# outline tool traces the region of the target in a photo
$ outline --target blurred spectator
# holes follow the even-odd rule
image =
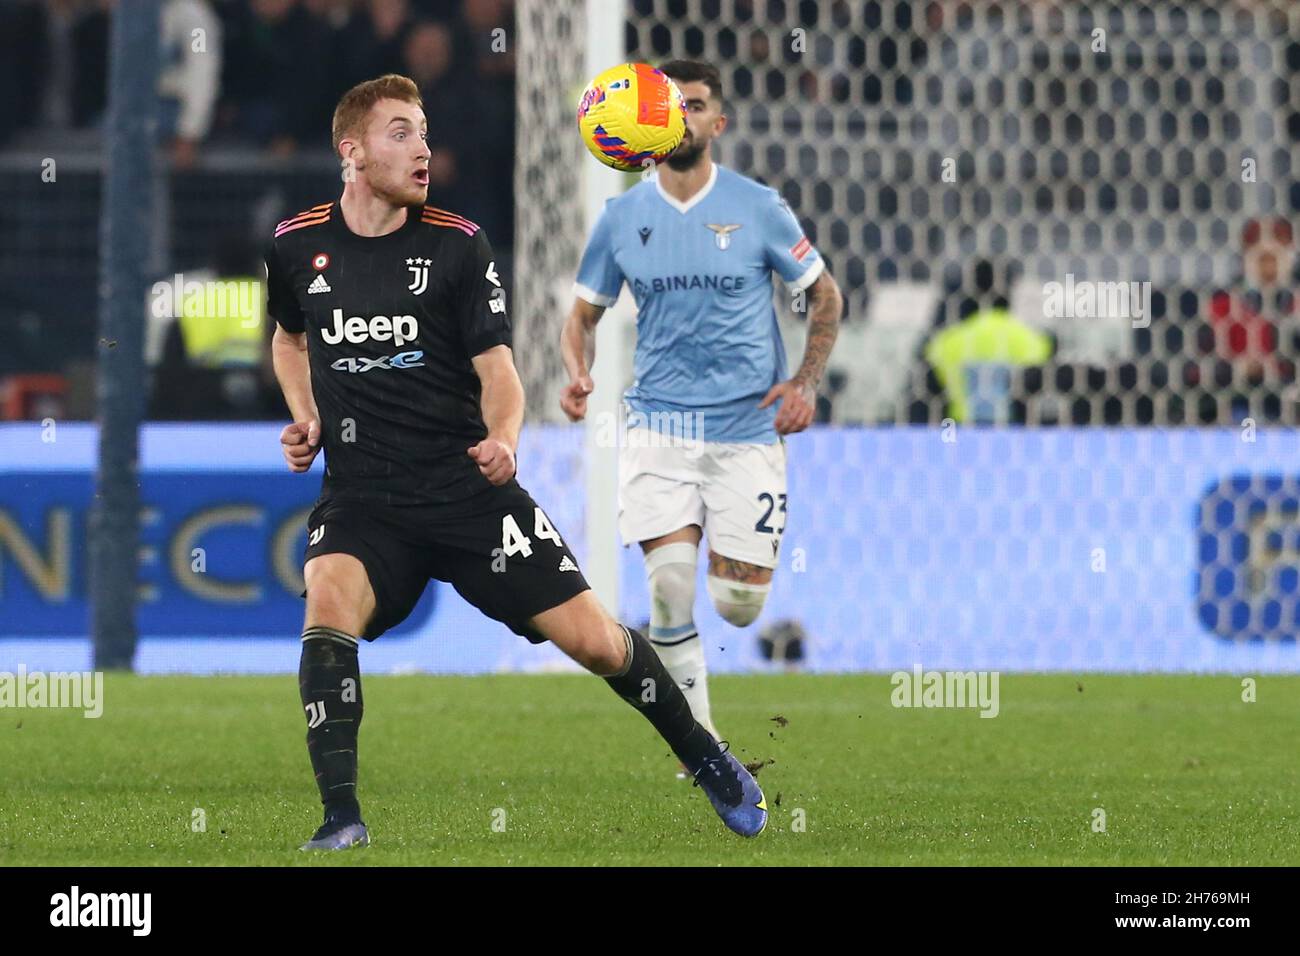
[[[461,16],[472,63],[467,65],[472,67],[482,83],[491,85],[495,81],[504,81],[505,86],[513,87],[515,63],[513,3],[508,0],[464,0]]]
[[[913,395],[917,395],[910,413],[911,421],[922,422],[930,420],[934,405],[932,398],[944,395],[946,414],[957,422],[1024,422],[1026,392],[1039,392],[1042,381],[1041,368],[1051,359],[1056,347],[1051,335],[1023,324],[1010,312],[1010,290],[1019,274],[1019,265],[1006,259],[981,259],[966,263],[960,279],[953,275],[947,293],[942,296],[935,316],[934,331],[923,347],[925,367],[914,370]]]
[[[281,413],[282,401],[270,363],[269,337],[274,327],[265,317],[260,267],[252,245],[239,235],[227,235],[218,240],[211,269],[183,274],[183,289],[173,292],[170,279],[156,286],[149,303],[146,358],[155,369],[148,417],[165,420],[260,418]],[[243,299],[235,289],[255,289]],[[179,316],[172,304],[179,297],[181,306]]]
[[[334,104],[353,83],[350,75],[345,67],[347,54],[355,35],[354,20],[357,14],[357,8],[364,5],[365,0],[301,0],[303,9],[324,27],[329,40],[330,75],[332,82],[328,99]]]
[[[348,24],[352,16],[354,5],[354,0],[303,0],[303,5],[307,12],[324,22],[333,29],[338,30],[345,28]]]
[[[1032,328],[1015,318],[1002,297],[993,307],[982,309],[964,320],[937,331],[925,346],[925,356],[946,396],[948,415],[957,422],[993,422],[1008,423],[1021,417],[1013,414],[1012,401],[1017,395],[1011,370],[1045,365],[1053,354],[1054,344],[1049,334]]]
[[[1273,419],[1281,413],[1282,390],[1296,380],[1296,366],[1293,357],[1300,338],[1296,298],[1293,284],[1296,254],[1292,224],[1279,216],[1248,220],[1242,232],[1242,263],[1240,274],[1229,287],[1215,291],[1209,300],[1206,318],[1207,332],[1200,336],[1200,350],[1213,358],[1211,371],[1193,364],[1189,384],[1211,385],[1221,393],[1214,421],[1228,413],[1234,422],[1254,413]]]
[[[474,127],[472,138],[462,134],[460,138],[464,148],[473,153],[473,160],[463,172],[461,186],[465,202],[473,207],[472,216],[484,227],[495,246],[508,249],[513,243],[513,181],[515,142],[515,65],[514,4],[509,0],[464,0],[461,12],[461,27],[457,47],[468,53],[456,72],[469,78],[472,89],[468,94],[473,107]]]
[[[219,93],[222,53],[222,24],[207,0],[168,0],[161,11],[162,61],[159,85],[163,100],[159,124],[160,133],[171,140],[173,161],[180,168],[189,168],[196,161],[198,144],[207,137],[212,125],[215,104]]]
[[[1243,364],[1253,378],[1261,378],[1267,369],[1278,367],[1276,352],[1278,333],[1277,318],[1293,316],[1296,302],[1289,282],[1296,262],[1292,227],[1284,218],[1261,219],[1252,219],[1244,227],[1242,239],[1242,271],[1231,288],[1216,291],[1210,299],[1209,318],[1214,333],[1215,353],[1222,359]]]
[[[10,6],[0,11],[0,84],[5,93],[0,111],[0,141],[16,129],[63,130],[96,125],[105,113],[112,0],[44,0]],[[174,156],[180,166],[192,165],[198,143],[208,135],[219,90],[222,36],[221,23],[209,0],[165,0],[160,12],[161,61],[159,130],[172,144]]]
[[[5,116],[0,119],[0,135],[25,127],[59,130],[93,125],[105,110],[110,0],[45,0],[23,3],[0,12],[0,65]]]
[[[363,0],[355,11],[344,35],[345,41],[340,51],[340,67],[344,90],[362,81],[394,71],[394,66],[401,61],[403,48],[412,25],[412,15],[409,0]]]
[[[1009,308],[1009,295],[1020,274],[1019,264],[1003,259],[976,259],[946,272],[945,291],[939,301],[933,323],[937,329],[963,320],[984,309]]]
[[[469,85],[451,72],[453,53],[451,31],[444,25],[429,20],[415,25],[407,36],[403,51],[405,72],[419,87],[428,124],[428,143],[432,154],[429,160],[431,204],[445,206],[457,179],[462,157],[458,157],[469,138],[467,134],[473,124]]]
[[[500,112],[501,103],[482,87],[477,77],[455,69],[455,46],[453,30],[438,21],[421,21],[410,30],[404,49],[404,70],[419,86],[428,123],[428,141],[431,151],[429,204],[453,209],[480,224],[496,247],[506,248],[510,241],[513,111]]]
[[[331,61],[334,39],[329,25],[293,0],[251,0],[250,4],[228,9],[223,78],[226,102],[223,118],[235,132],[271,149],[275,155],[291,155],[301,144],[321,145],[329,142],[336,67]]]

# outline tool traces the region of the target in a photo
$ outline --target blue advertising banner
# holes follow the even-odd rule
[[[1278,672],[1300,670],[1300,440],[1287,430],[960,428],[815,429],[788,439],[789,481],[785,535],[769,601],[755,625],[736,630],[716,615],[704,586],[706,555],[701,556],[695,616],[714,670],[749,671],[774,668],[760,636],[801,634],[799,667],[816,671],[939,669]],[[297,664],[304,520],[319,490],[320,461],[309,475],[291,475],[280,460],[277,425],[149,425],[141,437],[143,536],[140,557],[140,644],[136,664],[141,672],[293,672]],[[90,662],[84,538],[93,485],[96,432],[92,425],[0,425],[0,668],[81,669]],[[450,588],[433,582],[408,622],[362,650],[368,671],[473,673],[575,669],[553,646],[533,646],[471,608]],[[519,476],[583,563],[585,555],[583,432],[579,427],[526,427]],[[622,619],[638,625],[650,616],[640,549],[622,550]]]
[[[1201,498],[1199,512],[1198,614],[1207,629],[1228,640],[1295,642],[1300,629],[1300,474],[1235,474],[1213,484]]]
[[[140,552],[138,626],[143,637],[266,636],[269,632],[290,635],[302,624],[302,558],[306,542],[306,521],[314,500],[310,495],[313,483],[282,469],[278,472],[154,471],[141,475],[143,505]],[[0,636],[77,636],[86,634],[89,620],[85,536],[94,483],[91,473],[7,472],[0,495],[0,544],[9,559],[0,565],[0,592],[5,613],[0,618]],[[397,635],[417,630],[430,618],[438,588],[430,588],[407,622],[389,633]]]
[[[324,463],[318,460],[309,474],[290,474],[281,459],[278,424],[150,424],[141,431],[141,524],[137,670],[144,673],[287,672],[296,670],[303,616],[302,567],[307,518],[319,492]],[[0,669],[85,669],[90,661],[86,531],[94,490],[97,430],[92,424],[0,424]],[[476,672],[525,669],[573,669],[570,661],[550,646],[536,648],[466,604],[450,586],[433,581],[407,620],[367,648],[367,667],[381,671]],[[524,435],[520,449],[531,486],[550,489],[545,508],[581,561],[583,555],[581,429],[535,430]]]

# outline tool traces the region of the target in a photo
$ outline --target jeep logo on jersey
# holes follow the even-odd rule
[[[432,259],[408,258],[406,264],[413,277],[412,281],[407,285],[408,290],[417,295],[421,294],[427,289],[428,281],[429,267],[432,263]]]
[[[355,345],[370,340],[381,342],[392,341],[399,347],[416,339],[419,333],[418,323],[413,315],[400,315],[391,317],[379,315],[367,320],[360,317],[350,317],[345,320],[342,309],[335,308],[332,312],[334,326],[332,330],[321,329],[322,337],[327,344],[336,345],[345,340]]]

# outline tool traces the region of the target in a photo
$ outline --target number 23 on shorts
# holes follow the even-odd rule
[[[755,531],[767,534],[782,534],[785,529],[785,522],[787,499],[787,494],[783,493],[775,495],[764,491],[757,496],[758,500],[765,508],[764,512],[755,525]],[[773,528],[770,523],[774,510],[779,510],[781,517],[781,528]]]

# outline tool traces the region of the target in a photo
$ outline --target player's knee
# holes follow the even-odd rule
[[[621,670],[626,661],[627,640],[620,625],[606,612],[589,589],[555,607],[536,615],[528,622],[531,629],[552,643],[585,669],[602,676],[608,676]]]
[[[307,593],[307,626],[323,626],[335,628],[351,634],[359,634],[365,627],[374,608],[375,601],[364,567],[359,560],[349,555],[324,555],[309,562],[305,570],[305,581]]]
[[[326,592],[326,596],[310,601],[307,608],[306,627],[327,627],[336,629],[342,632],[359,636],[364,632],[371,616],[369,611],[360,609],[355,605],[339,599],[336,594]]]
[[[709,574],[707,581],[707,586],[715,608],[720,616],[729,623],[738,627],[744,627],[754,622],[761,612],[771,588],[771,583],[755,584],[734,581]]]
[[[696,585],[696,570],[698,558],[698,546],[688,542],[675,542],[650,550],[644,558],[651,600],[651,616],[650,639],[665,640],[681,637],[680,630],[692,625]]]
[[[610,676],[620,672],[626,667],[628,650],[627,639],[618,623],[609,622],[613,625],[607,627],[576,644],[571,653],[577,662],[593,673],[602,676]]]

